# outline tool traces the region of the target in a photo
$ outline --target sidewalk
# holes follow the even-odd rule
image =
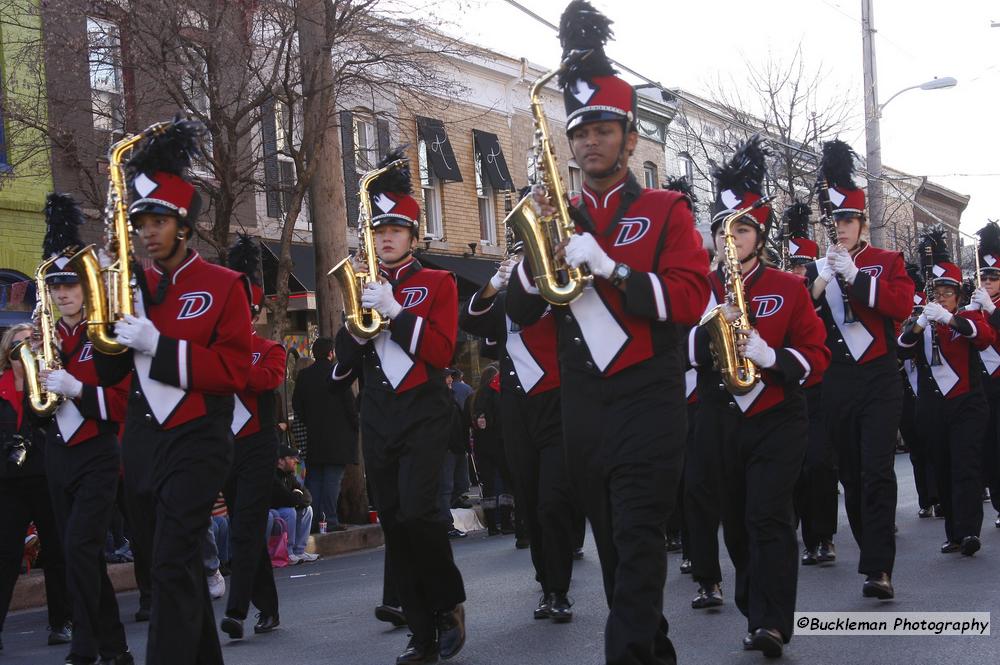
[[[375,524],[348,526],[347,531],[312,535],[307,546],[307,551],[325,556],[331,556],[360,550],[377,548],[385,543],[381,525]],[[46,600],[43,573],[39,570],[34,570],[28,575],[23,575],[18,578],[9,609],[11,611],[43,606]],[[117,593],[136,589],[136,585],[132,563],[108,564],[108,574]]]

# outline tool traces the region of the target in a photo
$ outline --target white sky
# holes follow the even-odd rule
[[[963,217],[962,231],[974,232],[989,218],[1000,218],[1000,134],[995,121],[1000,105],[1000,27],[991,29],[991,21],[1000,22],[1000,4],[994,0],[874,0],[879,97],[882,102],[902,88],[942,76],[955,76],[959,84],[953,89],[906,92],[885,108],[881,124],[883,163],[915,175],[929,175],[933,181],[973,197]],[[606,47],[608,55],[667,87],[677,87],[708,96],[714,82],[743,75],[747,63],[760,64],[771,58],[786,61],[801,42],[807,68],[825,67],[833,90],[851,90],[857,110],[855,126],[841,137],[864,156],[861,20],[861,0],[590,0],[614,21],[615,40]],[[555,33],[502,0],[456,0],[454,20],[468,41],[546,66],[555,63],[561,54]],[[522,4],[556,25],[567,0],[521,0]]]

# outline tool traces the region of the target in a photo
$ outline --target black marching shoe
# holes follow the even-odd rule
[[[770,658],[776,658],[781,657],[783,650],[783,640],[779,631],[771,629],[759,628],[748,635],[744,640],[744,648],[747,650],[754,650],[761,651],[764,656]]]
[[[262,634],[272,632],[280,626],[280,621],[278,615],[269,615],[262,613],[258,614],[258,619],[254,627],[254,634]]]
[[[682,550],[682,544],[680,536],[676,535],[673,535],[668,537],[666,541],[665,548],[667,552],[674,552]]]
[[[466,637],[464,605],[460,603],[453,610],[439,613],[437,619],[439,653],[442,659],[447,660],[458,654],[464,645]]]
[[[966,556],[973,556],[981,547],[981,542],[979,537],[975,536],[967,536],[961,540],[961,553]]]
[[[93,657],[83,657],[71,652],[71,653],[67,655],[63,665],[100,665],[100,659]]]
[[[412,636],[404,652],[397,657],[396,662],[397,665],[423,665],[437,663],[439,654],[438,649],[438,644],[432,641],[428,643],[419,640],[414,636]]]
[[[537,607],[534,611],[534,619],[541,620],[551,618],[551,600],[549,594],[543,594],[540,599]]]
[[[376,619],[383,622],[390,623],[395,627],[401,627],[407,624],[405,616],[401,610],[395,607],[383,604],[376,607],[374,613]]]
[[[831,563],[836,561],[836,552],[834,544],[831,540],[822,540],[817,552],[817,561],[821,563]]]
[[[932,507],[932,513],[935,518],[944,518],[945,514],[943,508],[940,504],[934,504]]]
[[[948,554],[958,552],[961,548],[961,543],[959,542],[945,541],[940,548],[940,552],[943,554]]]
[[[996,528],[1000,528],[1000,515],[999,513],[994,523],[994,525]]]
[[[100,661],[101,665],[135,665],[135,659],[129,651],[126,651],[112,658],[103,659]]]
[[[679,567],[680,574],[691,574],[692,567],[692,563],[690,559],[683,559]]]
[[[554,592],[550,594],[550,615],[554,623],[567,623],[573,620],[572,604],[565,593]]]
[[[242,639],[244,636],[244,632],[243,621],[237,618],[225,616],[220,623],[220,628],[230,639],[235,640]]]
[[[62,626],[55,628],[50,628],[50,631],[47,642],[49,646],[68,644],[72,643],[72,624],[69,622],[65,622]]]
[[[720,606],[724,604],[721,588],[719,584],[712,584],[710,585],[703,585],[699,586],[698,593],[691,603],[692,609],[705,609]]]
[[[574,549],[573,555],[573,560],[582,560],[584,557],[584,551],[582,547]],[[997,524],[998,528],[1000,528],[1000,517],[998,517]]]
[[[806,566],[810,566],[818,564],[817,553],[817,548],[809,549],[811,548],[806,548],[803,552],[801,559],[801,565]]]
[[[933,516],[933,512],[931,508],[922,508],[918,511],[917,516],[922,519],[929,518]]]
[[[862,596],[867,597],[876,598],[882,600],[886,600],[894,598],[894,590],[892,585],[890,576],[883,572],[872,575],[868,575],[863,585]]]

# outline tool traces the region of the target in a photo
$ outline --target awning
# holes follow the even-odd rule
[[[497,135],[485,131],[473,130],[474,141],[480,161],[481,172],[495,190],[512,190],[513,186],[508,167]]]
[[[430,253],[425,251],[420,251],[416,256],[425,267],[450,271],[458,277],[459,293],[460,299],[467,299],[485,285],[496,272],[500,259],[483,259]]]
[[[443,122],[439,120],[417,116],[416,120],[419,135],[425,142],[430,163],[436,177],[443,182],[459,182],[463,180],[454,152],[447,135]]]
[[[295,293],[314,292],[316,287],[315,258],[313,245],[300,245],[292,244],[290,248],[293,266],[289,279],[289,293]],[[277,284],[278,258],[280,254],[280,243],[267,241],[261,244],[268,250],[263,252],[262,259],[264,290],[266,295],[274,295],[277,291]]]

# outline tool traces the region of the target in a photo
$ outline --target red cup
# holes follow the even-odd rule
[[[378,514],[376,510],[369,510],[369,523],[374,524],[380,523],[379,522]]]

